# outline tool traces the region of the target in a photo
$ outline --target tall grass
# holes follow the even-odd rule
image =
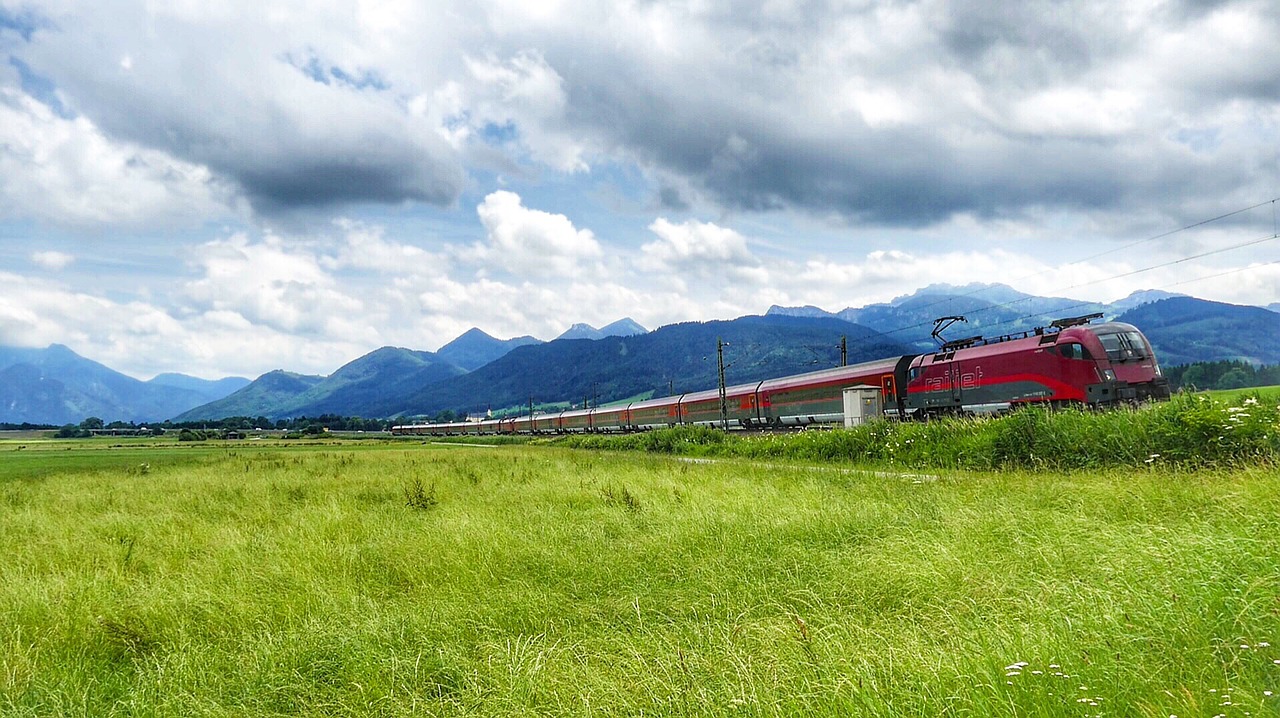
[[[51,474],[0,461],[0,709],[5,716],[556,715],[1033,715],[1262,715],[1279,707],[1266,692],[1280,689],[1280,518],[1280,474],[1260,467],[1172,474],[1166,471],[947,473],[933,481],[744,461],[692,464],[653,454],[606,454],[541,447],[383,447],[239,448],[188,452],[175,446],[124,455],[106,450]],[[941,424],[912,427],[923,437]]]
[[[893,466],[981,470],[1008,469],[1078,470],[1082,469],[1171,467],[1185,469],[1273,464],[1280,455],[1280,409],[1273,400],[1261,400],[1256,393],[1238,395],[1230,402],[1204,395],[1180,394],[1169,402],[1113,411],[1023,409],[995,418],[951,418],[922,422],[876,422],[849,429],[823,430],[748,436],[727,435],[707,428],[676,428],[628,436],[575,436],[562,440],[568,446],[602,449],[629,449],[704,456],[801,459],[816,461],[867,462]]]

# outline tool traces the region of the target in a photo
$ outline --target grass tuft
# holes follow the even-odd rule
[[[416,510],[429,510],[435,508],[439,503],[436,493],[436,486],[434,482],[428,487],[424,487],[420,479],[414,478],[404,486],[405,505]]]

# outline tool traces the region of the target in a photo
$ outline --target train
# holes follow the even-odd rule
[[[806,373],[633,402],[555,412],[450,423],[396,425],[390,430],[396,435],[535,434],[642,431],[680,426],[709,426],[727,429],[779,429],[843,424],[847,417],[846,391],[857,386],[878,396],[876,415],[903,420],[925,419],[946,415],[978,415],[1000,413],[1025,405],[1105,407],[1170,398],[1170,388],[1149,341],[1134,325],[1117,322],[1092,323],[1101,313],[1055,320],[1045,327],[989,339],[978,336],[945,342],[933,352],[892,357]]]

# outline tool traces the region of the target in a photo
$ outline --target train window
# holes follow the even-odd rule
[[[920,375],[922,371],[920,367],[914,367],[909,370],[908,377],[909,381],[913,381],[917,379]]]
[[[1146,349],[1146,344],[1141,334],[1137,332],[1125,332],[1123,336],[1129,349],[1135,358],[1146,358],[1147,354]]]
[[[1099,334],[1098,337],[1109,359],[1113,361],[1122,361],[1125,357],[1124,351],[1119,334]]]
[[[1073,359],[1090,359],[1091,357],[1087,349],[1082,344],[1072,342],[1064,344],[1060,344],[1058,347],[1060,353],[1064,358]]]
[[[1099,334],[1098,337],[1106,351],[1108,357],[1111,361],[1120,362],[1145,358],[1147,355],[1145,342],[1139,332],[1124,332],[1111,334]]]

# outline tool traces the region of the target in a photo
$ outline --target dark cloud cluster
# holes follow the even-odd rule
[[[839,213],[858,221],[910,225],[930,224],[955,215],[1006,216],[1032,210],[1124,210],[1131,207],[1178,206],[1186,199],[1276,186],[1276,168],[1259,168],[1256,157],[1275,155],[1267,136],[1277,129],[1277,44],[1262,40],[1280,31],[1274,17],[1252,2],[1201,3],[1149,15],[1127,4],[1092,2],[969,2],[879,4],[853,14],[814,4],[800,4],[787,24],[777,28],[728,22],[709,28],[689,19],[690,39],[675,52],[622,54],[586,63],[552,52],[552,64],[565,74],[573,121],[612,151],[627,151],[650,167],[700,188],[715,205],[752,210],[790,208]],[[844,107],[851,81],[877,88],[909,106],[905,116],[878,124]],[[842,45],[840,35],[851,26],[860,28],[874,45]],[[1231,59],[1228,77],[1215,58],[1195,57],[1210,48]],[[1237,32],[1241,43],[1227,53],[1220,43]],[[721,42],[697,43],[699,29]],[[876,94],[861,103],[876,112]],[[1212,146],[1191,138],[1216,137]]]
[[[229,179],[259,211],[410,201],[448,206],[465,187],[468,163],[497,155],[515,167],[544,164],[571,172],[593,162],[636,163],[651,174],[660,207],[832,212],[853,221],[920,227],[962,214],[994,218],[1045,209],[1123,210],[1275,184],[1276,170],[1253,160],[1273,150],[1280,90],[1277,10],[1246,0],[1188,1],[1159,7],[1097,0],[998,2],[991,0],[903,0],[888,3],[782,2],[585,4],[553,14],[493,0],[477,12],[441,10],[432,21],[408,25],[401,37],[417,37],[426,49],[391,47],[369,31],[342,26],[343,12],[289,25],[246,7],[194,18],[127,5],[108,12],[87,5],[54,18],[6,10],[0,28],[23,39],[12,60],[25,76],[48,78],[71,105],[112,137],[170,153]],[[436,19],[466,16],[453,26]]]
[[[71,113],[85,117],[113,139],[160,150],[182,160],[204,166],[231,183],[257,211],[268,213],[360,203],[399,203],[411,200],[445,207],[456,200],[466,178],[459,155],[429,125],[406,113],[404,96],[396,92],[378,69],[326,58],[309,45],[306,31],[294,38],[210,10],[210,18],[190,19],[123,5],[116,13],[85,7],[64,16],[30,21],[34,30],[14,53],[41,74],[69,101]],[[139,37],[138,28],[150,28],[151,37]]]

